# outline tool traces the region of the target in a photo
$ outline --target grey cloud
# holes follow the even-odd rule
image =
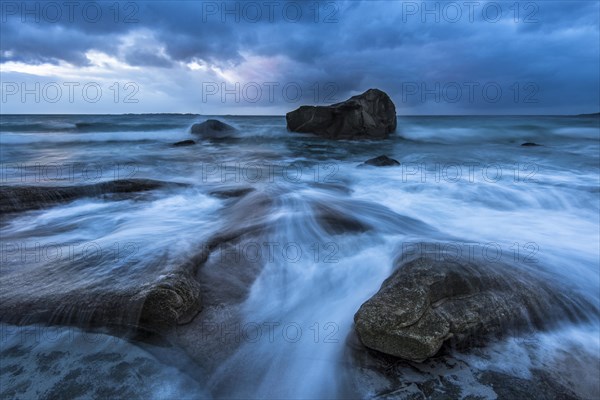
[[[81,18],[53,23],[23,24],[17,16],[9,16],[9,22],[2,24],[2,61],[15,60],[31,63],[68,61],[77,65],[86,65],[85,51],[97,49],[121,58],[131,65],[170,68],[180,61],[187,62],[198,59],[224,67],[240,65],[244,53],[267,56],[283,56],[290,60],[290,67],[272,79],[309,85],[314,82],[336,82],[340,97],[373,85],[387,89],[396,97],[402,95],[402,84],[406,82],[439,82],[492,81],[507,85],[514,81],[535,82],[543,89],[547,108],[557,107],[568,98],[580,105],[598,104],[599,70],[599,6],[597,2],[535,2],[519,3],[518,23],[510,22],[516,17],[510,3],[497,3],[503,6],[503,20],[495,23],[484,20],[479,9],[473,21],[469,21],[466,14],[456,23],[442,19],[438,24],[430,15],[424,23],[419,15],[406,15],[401,2],[320,2],[318,20],[316,24],[313,2],[280,2],[271,21],[265,14],[257,24],[243,17],[237,23],[229,13],[224,24],[219,9],[225,2],[135,2],[137,8],[124,9],[130,2],[119,2],[119,22],[115,23],[109,3],[99,3],[106,18],[93,24]],[[148,30],[164,49],[164,57],[149,45],[118,50],[121,37],[136,30]],[[302,6],[302,18],[294,23],[281,14],[284,6],[293,3]],[[227,8],[242,10],[247,2],[229,2]],[[124,23],[125,11],[133,12],[136,22]],[[336,23],[324,23],[323,19],[333,11]],[[207,4],[218,8],[216,13],[207,14]],[[534,24],[523,21],[533,11]]]

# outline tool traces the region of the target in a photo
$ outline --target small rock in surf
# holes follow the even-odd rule
[[[531,147],[540,146],[542,145],[532,142],[524,142],[526,143],[522,143],[521,146],[527,147]]]
[[[397,160],[390,158],[385,155],[382,155],[368,160],[363,163],[359,164],[358,167],[370,166],[383,167],[398,166],[401,164]]]
[[[232,137],[236,130],[235,128],[229,125],[218,120],[212,119],[205,120],[206,121],[192,125],[191,129],[191,133],[198,135],[205,139],[222,139]]]
[[[195,141],[191,140],[182,140],[184,141],[180,141],[173,144],[172,146],[177,147],[181,147],[195,145],[196,143]]]

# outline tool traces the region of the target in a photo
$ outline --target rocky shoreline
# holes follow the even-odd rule
[[[28,269],[3,265],[0,280],[0,322],[18,325],[42,324],[80,327],[89,330],[106,327],[111,334],[135,338],[142,334],[159,335],[162,345],[180,348],[206,372],[238,367],[230,359],[244,343],[224,342],[222,330],[205,330],[206,326],[234,326],[245,321],[243,305],[265,264],[222,258],[224,254],[273,239],[275,222],[284,232],[287,227],[322,238],[354,238],[354,244],[366,237],[395,236],[433,240],[443,236],[431,225],[364,198],[346,198],[354,189],[343,183],[318,183],[291,194],[284,186],[235,185],[198,189],[223,204],[214,218],[224,223],[205,242],[179,258],[170,258],[168,252],[135,271],[135,278],[117,274],[88,280],[87,269],[94,266],[81,261],[63,265],[48,264]],[[575,289],[549,273],[543,264],[533,269],[518,263],[493,263],[488,260],[440,259],[438,254],[424,254],[409,259],[400,250],[392,264],[374,266],[391,273],[369,298],[356,297],[363,303],[345,315],[355,321],[349,336],[341,338],[348,376],[340,377],[347,397],[396,398],[507,398],[514,397],[578,399],[595,395],[594,388],[576,388],[567,380],[536,366],[529,378],[477,367],[468,359],[524,331],[540,334],[569,325],[580,326],[592,322],[590,316],[599,314],[599,308]],[[286,115],[288,131],[315,135],[314,140],[321,143],[339,140],[385,140],[397,130],[395,106],[384,92],[372,89],[341,103],[323,107],[304,106]],[[0,211],[9,218],[85,198],[93,198],[111,201],[137,199],[161,190],[186,189],[193,185],[146,179],[130,179],[79,186],[0,186]],[[219,146],[242,131],[219,120],[209,119],[188,129],[195,139],[159,145],[175,154],[198,149],[207,143]],[[404,157],[396,159],[383,155],[363,161],[352,159],[351,170],[372,174],[400,171]],[[214,394],[225,393],[230,381],[214,383]],[[309,193],[302,203],[294,196]],[[281,284],[292,284],[283,273]],[[381,148],[367,157],[385,152]],[[532,141],[521,146],[537,146]],[[320,196],[310,197],[317,190]]]

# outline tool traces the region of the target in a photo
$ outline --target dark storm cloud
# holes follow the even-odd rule
[[[171,60],[162,56],[157,54],[150,51],[141,50],[133,49],[135,50],[126,53],[125,60],[129,65],[136,66],[147,66],[162,67],[166,68],[171,66],[172,64]]]
[[[1,62],[10,61],[19,61],[32,64],[47,63],[55,64],[64,61],[77,65],[86,65],[88,61],[84,53],[91,49],[95,49],[107,52],[113,51],[116,37],[113,33],[102,36],[91,34],[76,27],[53,25],[24,24],[19,21],[10,20],[2,24],[1,32]]]
[[[449,83],[498,83],[507,95],[497,103],[484,101],[454,104],[445,100],[447,108],[489,109],[491,113],[503,108],[531,106],[551,110],[566,106],[592,111],[598,107],[599,29],[599,7],[597,2],[519,2],[479,2],[472,10],[462,2],[402,2],[398,1],[338,2],[324,1],[319,3],[294,1],[254,2],[150,2],[104,2],[88,7],[87,14],[75,11],[72,19],[65,16],[53,22],[43,16],[38,23],[18,10],[2,8],[2,59],[32,63],[65,61],[77,65],[87,65],[86,50],[101,50],[133,66],[155,66],[173,69],[177,62],[201,61],[219,66],[236,66],[243,62],[245,53],[263,56],[283,56],[292,62],[272,78],[289,82],[336,82],[339,97],[373,86],[381,87],[390,92],[396,100],[417,111],[436,101],[435,96],[405,95],[406,85],[425,84],[426,90]],[[531,105],[510,102],[511,85],[529,83],[537,85],[538,102]],[[141,31],[150,32],[154,43],[121,46],[126,35]],[[94,17],[96,8],[101,10],[102,17]],[[161,53],[151,46],[161,44]]]

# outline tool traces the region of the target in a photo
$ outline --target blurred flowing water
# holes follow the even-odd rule
[[[166,274],[173,265],[191,257],[201,245],[222,232],[259,223],[263,228],[253,240],[234,248],[230,274],[234,277],[246,262],[259,266],[237,311],[241,328],[218,333],[242,337],[215,366],[191,356],[172,356],[190,349],[157,350],[155,357],[160,368],[151,372],[154,397],[293,398],[369,397],[369,393],[349,389],[347,375],[355,368],[346,355],[347,339],[352,330],[354,313],[392,271],[394,259],[402,253],[418,253],[427,242],[430,250],[443,244],[460,253],[476,246],[487,260],[517,263],[570,286],[593,304],[598,304],[600,287],[599,119],[591,117],[399,117],[398,132],[382,142],[334,142],[287,132],[284,117],[217,117],[237,128],[236,137],[218,141],[202,140],[189,134],[190,125],[208,118],[194,115],[95,115],[1,116],[2,185],[64,186],[84,185],[117,179],[144,178],[188,184],[127,199],[86,198],[2,218],[2,276],[51,268],[54,277],[39,284],[59,291],[62,284],[107,287],[140,285],[154,275]],[[573,366],[555,362],[567,351],[577,358],[598,360],[600,349],[598,315],[589,315],[590,324],[568,326],[491,346],[486,357],[465,356],[470,364],[528,377],[528,367],[543,366],[560,374]],[[23,328],[3,326],[2,359],[29,367],[20,379],[4,369],[3,377],[22,385],[27,375],[41,373],[32,371],[32,352],[58,354],[70,369],[83,363],[80,353],[104,351],[96,346],[78,346],[74,338],[23,337]],[[147,343],[120,342],[110,350],[120,357],[84,357],[86,365],[101,365],[150,350]],[[214,195],[216,191],[253,187],[234,213],[227,208],[237,200]],[[383,154],[398,160],[402,166],[386,168],[356,167],[365,160]],[[137,387],[143,378],[113,382],[131,389],[132,396],[148,394]],[[49,389],[40,385],[20,386],[26,396]],[[171,143],[195,138],[197,145],[174,148]],[[25,353],[14,350],[34,340]],[[592,376],[579,376],[582,381],[594,380]],[[520,146],[529,141],[542,146]],[[22,295],[35,298],[35,290]],[[109,373],[103,384],[112,384]]]

